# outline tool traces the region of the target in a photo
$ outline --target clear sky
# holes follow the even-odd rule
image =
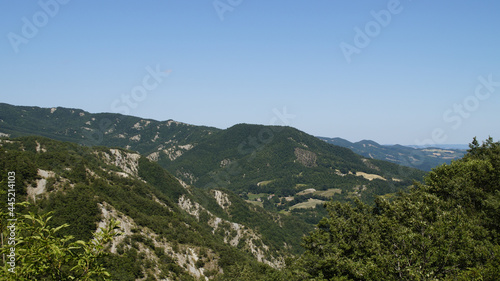
[[[361,1],[343,0],[278,0],[148,0],[134,1],[56,0],[20,1],[0,0],[0,102],[20,105],[79,108],[92,112],[117,112],[159,120],[172,119],[188,123],[226,128],[238,123],[283,124],[278,115],[287,113],[286,123],[313,135],[344,138],[353,141],[371,139],[383,144],[469,143],[474,136],[484,140],[490,135],[496,140],[500,140],[500,1],[370,0]]]

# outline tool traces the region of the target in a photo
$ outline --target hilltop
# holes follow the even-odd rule
[[[166,168],[183,180],[199,187],[223,187],[244,195],[261,194],[260,197],[273,198],[273,202],[280,206],[279,210],[286,210],[291,203],[298,203],[313,198],[327,201],[333,197],[336,200],[345,200],[349,198],[358,197],[365,201],[371,201],[376,196],[403,190],[415,180],[420,180],[424,172],[383,161],[364,158],[343,147],[328,144],[295,128],[287,127],[239,124],[225,130],[220,131],[207,138],[175,160],[164,164]],[[294,195],[301,195],[300,202],[294,201]],[[312,191],[307,195],[306,189]]]

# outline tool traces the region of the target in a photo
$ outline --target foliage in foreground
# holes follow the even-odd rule
[[[497,280],[500,273],[500,143],[490,138],[480,146],[475,138],[466,156],[462,159],[436,168],[426,177],[425,184],[417,184],[407,193],[401,194],[392,201],[379,197],[374,206],[369,206],[356,199],[352,205],[333,202],[327,204],[328,216],[319,223],[317,229],[304,239],[305,254],[284,273],[291,280]]]
[[[1,275],[0,280],[106,280],[109,274],[99,261],[105,254],[105,245],[116,235],[115,229],[118,225],[114,220],[105,228],[101,228],[93,234],[94,238],[89,241],[72,241],[74,237],[67,235],[62,237],[57,233],[70,225],[64,224],[57,227],[52,227],[48,224],[52,217],[50,212],[41,215],[30,213],[19,217],[15,224],[17,236],[15,245],[4,244],[0,250],[1,254],[8,258],[11,251],[11,247],[15,248],[15,266],[5,263],[0,268]],[[6,213],[2,213],[2,223],[6,221]],[[2,234],[8,226],[2,224]]]

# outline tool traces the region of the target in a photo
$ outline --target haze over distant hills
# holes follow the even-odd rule
[[[448,149],[465,150],[469,149],[469,145],[467,144],[433,144],[432,146],[412,145],[406,145],[404,146],[415,148],[426,148],[430,147],[444,149]]]
[[[365,157],[383,160],[402,165],[417,168],[425,171],[429,171],[433,168],[444,163],[448,164],[452,161],[462,158],[468,147],[465,145],[434,145],[430,147],[394,145],[382,145],[370,140],[364,140],[353,143],[341,138],[336,138],[318,137],[321,139],[329,143],[351,149],[352,151]]]

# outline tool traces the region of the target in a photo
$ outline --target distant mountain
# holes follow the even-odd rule
[[[405,146],[413,148],[420,148],[418,149],[425,148],[433,148],[446,149],[463,150],[467,150],[469,149],[469,145],[467,144],[434,144],[430,145],[405,145]]]
[[[79,109],[61,108],[63,107],[46,108],[22,106],[16,106],[0,103],[0,135],[14,137],[33,135],[39,135],[58,140],[75,142],[87,146],[108,146],[121,147],[147,154],[157,151],[161,152],[165,157],[173,159],[187,150],[201,139],[220,130],[212,127],[196,126],[172,120],[160,121],[112,113],[100,113],[94,114]]]
[[[411,147],[399,145],[381,145],[373,141],[365,140],[353,143],[341,138],[337,138],[317,137],[320,139],[328,143],[348,148],[354,152],[368,158],[379,159],[406,166],[428,171],[435,167],[445,163],[449,164],[452,160],[456,160],[462,158],[466,152],[466,149],[461,149],[463,146],[458,146],[460,149],[453,148],[443,148],[438,146],[432,147]]]

